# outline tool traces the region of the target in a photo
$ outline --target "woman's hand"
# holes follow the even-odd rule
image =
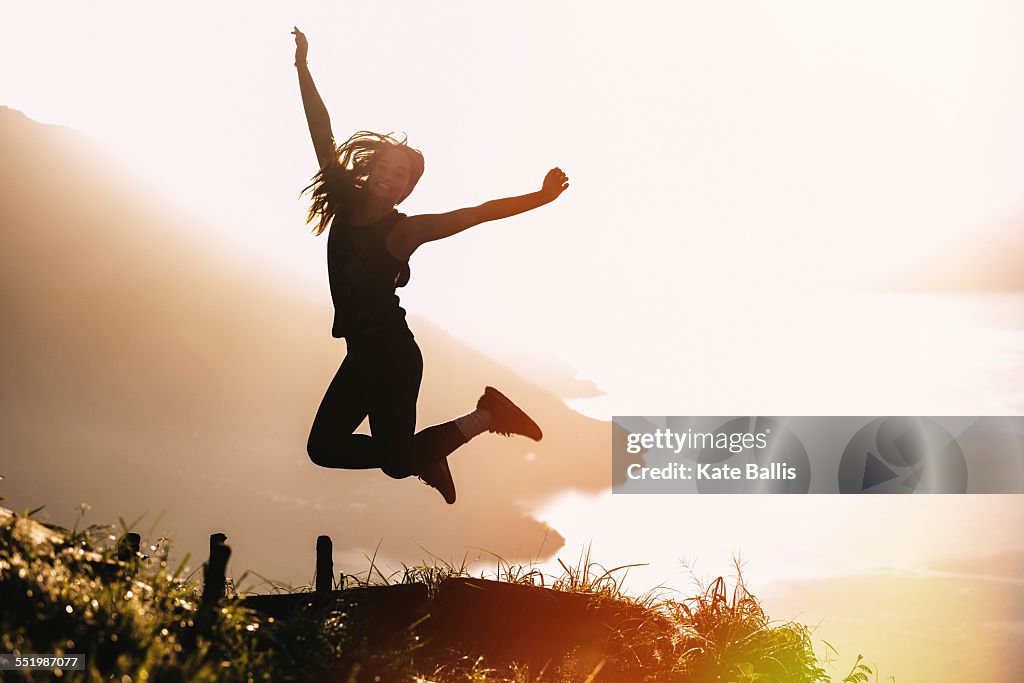
[[[308,42],[306,37],[296,26],[291,33],[295,36],[296,49],[295,54],[295,62],[296,66],[305,63],[307,59],[308,47]]]
[[[550,170],[545,177],[540,192],[545,201],[550,202],[557,198],[569,185],[569,180],[565,173],[557,167]]]

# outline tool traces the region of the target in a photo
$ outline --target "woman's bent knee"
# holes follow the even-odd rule
[[[328,449],[322,440],[315,438],[311,435],[307,442],[307,453],[311,461],[318,466],[326,467],[330,466],[326,462],[327,453]]]

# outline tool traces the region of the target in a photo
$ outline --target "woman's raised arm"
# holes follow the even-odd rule
[[[295,55],[295,65],[297,69],[302,100],[308,126],[319,164],[321,169],[330,160],[334,150],[333,136],[329,114],[317,90],[307,65],[308,42],[305,35],[295,26],[292,33],[295,37],[296,48]]]
[[[513,216],[539,207],[555,200],[569,185],[568,177],[560,168],[554,168],[547,173],[543,181],[541,190],[529,194],[492,200],[475,207],[465,208],[442,214],[426,214],[407,217],[389,234],[387,247],[397,258],[406,259],[422,244],[454,235],[476,225]]]

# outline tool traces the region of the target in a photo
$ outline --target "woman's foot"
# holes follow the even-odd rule
[[[522,410],[500,392],[492,387],[488,386],[476,405],[478,410],[485,410],[492,416],[488,431],[508,436],[514,434],[522,435],[539,442],[543,435],[538,425]]]
[[[455,487],[447,461],[447,457],[443,457],[426,466],[419,476],[420,480],[440,492],[448,504],[453,504],[456,500],[456,492]]]

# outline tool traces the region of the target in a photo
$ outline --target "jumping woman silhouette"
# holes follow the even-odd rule
[[[359,469],[379,468],[394,479],[416,475],[441,493],[448,504],[454,503],[457,496],[446,457],[469,440],[486,431],[507,435],[518,434],[540,441],[543,433],[530,417],[497,390],[487,386],[473,411],[454,420],[415,433],[416,405],[423,369],[422,356],[394,291],[409,281],[408,259],[421,244],[449,237],[478,224],[523,213],[553,201],[568,187],[568,177],[557,167],[547,173],[539,191],[441,214],[406,216],[394,208],[412,192],[425,167],[422,154],[394,136],[360,131],[340,145],[335,143],[328,114],[307,67],[308,42],[304,34],[295,27],[295,58],[304,110],[320,169],[306,190],[313,197],[308,219],[317,235],[329,228],[327,249],[330,289],[335,309],[332,336],[346,338],[347,354],[329,386],[315,416],[307,446],[309,456],[316,465],[332,468]],[[368,415],[372,436],[352,433]]]

